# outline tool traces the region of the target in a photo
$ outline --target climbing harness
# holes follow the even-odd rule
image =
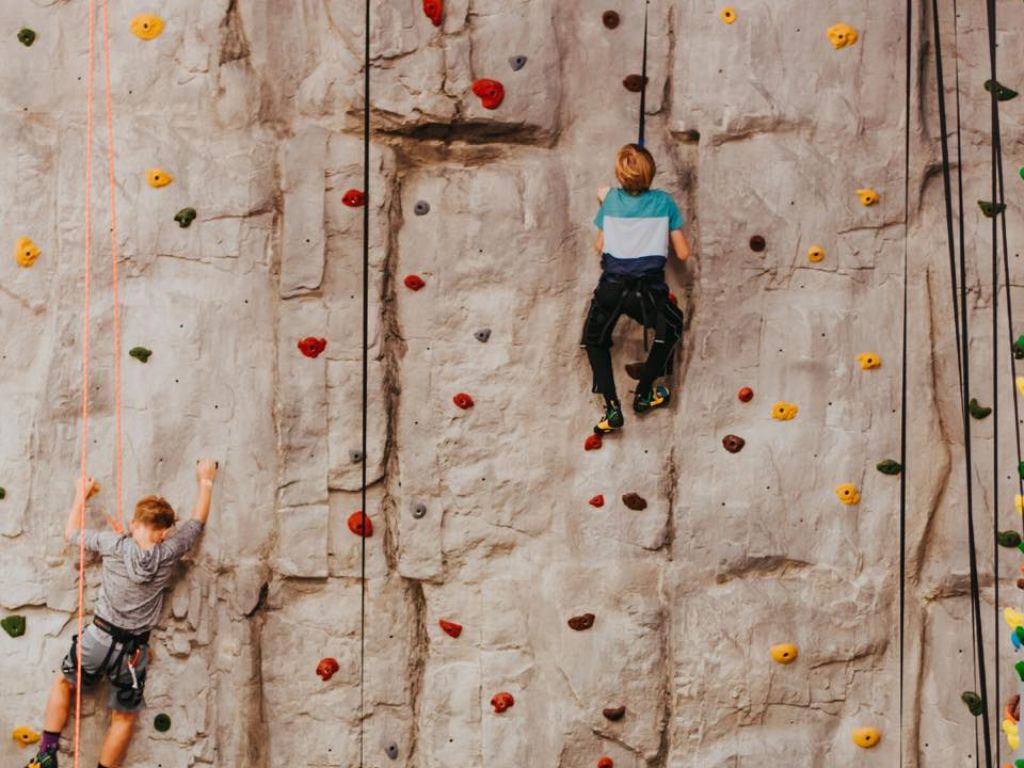
[[[120,628],[96,615],[93,619],[93,626],[109,636],[112,640],[101,663],[94,670],[84,670],[82,666],[80,634],[73,638],[72,647],[63,670],[66,674],[76,673],[81,685],[91,687],[106,676],[117,689],[117,700],[126,706],[135,707],[141,702],[145,671],[137,671],[141,657],[148,647],[150,636],[150,631],[136,634]],[[122,665],[128,670],[129,680],[125,680],[121,672]]]

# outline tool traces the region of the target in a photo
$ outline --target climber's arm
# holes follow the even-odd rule
[[[595,242],[595,250],[599,255],[603,254],[604,248],[604,235],[603,230],[599,230]]]
[[[681,261],[687,260],[691,252],[688,240],[681,229],[675,229],[670,232],[671,243],[676,256]]]
[[[69,513],[64,534],[66,541],[71,541],[73,534],[82,528],[81,522],[86,501],[95,484],[94,478],[88,477],[83,481],[81,480],[77,483],[75,499]]]
[[[197,480],[199,485],[197,499],[193,509],[192,519],[205,524],[208,518],[212,499],[213,483],[217,473],[218,463],[209,459],[204,459],[197,462]]]

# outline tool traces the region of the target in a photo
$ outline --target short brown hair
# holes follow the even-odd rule
[[[648,150],[636,144],[626,144],[619,150],[616,160],[616,177],[625,191],[635,194],[646,191],[651,187],[656,171],[656,165],[653,157]]]
[[[141,523],[158,530],[168,529],[174,525],[176,518],[174,510],[168,502],[160,496],[152,495],[143,498],[137,503],[134,516],[134,522]]]

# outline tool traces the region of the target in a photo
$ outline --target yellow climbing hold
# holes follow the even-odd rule
[[[164,26],[164,22],[161,17],[154,14],[139,14],[132,19],[131,24],[131,30],[137,37],[143,40],[151,40],[156,38],[162,33]]]
[[[40,250],[30,238],[26,237],[22,237],[17,240],[14,251],[14,256],[17,262],[21,267],[26,268],[33,266],[40,254]]]
[[[799,410],[797,404],[781,401],[774,403],[772,410],[772,417],[777,420],[792,420],[797,414]]]
[[[727,24],[731,24],[735,22],[737,17],[735,9],[732,7],[724,7],[720,13],[721,20]]]
[[[863,353],[858,355],[857,359],[862,369],[867,370],[879,368],[881,365],[881,357],[874,353]]]
[[[812,245],[808,250],[807,257],[810,262],[815,263],[821,262],[825,256],[825,251],[820,245]]]
[[[16,726],[12,732],[12,738],[18,745],[22,747],[30,745],[40,741],[41,734],[26,726]]]
[[[1024,376],[1018,376],[1015,381],[1018,392],[1024,397]]]
[[[1018,513],[1024,514],[1024,495],[1017,494],[1014,498],[1014,502],[1015,508]]]
[[[781,664],[790,664],[798,657],[798,650],[795,644],[788,643],[784,643],[771,646],[770,653],[774,661]]]
[[[857,728],[852,731],[852,739],[855,744],[865,749],[874,747],[879,743],[881,736],[879,729],[868,727]]]
[[[1002,727],[1003,731],[1006,736],[1009,747],[1013,752],[1019,749],[1020,744],[1019,725],[1011,719],[1007,718],[1002,721]]]
[[[874,189],[870,188],[857,189],[857,194],[859,197],[861,202],[865,207],[875,205],[879,200],[879,195]]]
[[[1003,616],[1011,630],[1016,630],[1017,627],[1024,626],[1024,613],[1017,611],[1010,607],[1004,608]]]
[[[147,171],[147,181],[150,186],[154,188],[160,188],[166,186],[172,182],[174,177],[166,171],[160,168],[152,168]]]
[[[839,499],[843,504],[850,505],[855,505],[859,503],[860,499],[860,495],[858,490],[854,484],[850,483],[846,483],[835,486],[835,491]]]
[[[828,28],[827,34],[834,48],[839,49],[850,46],[857,42],[858,38],[858,31],[849,25],[844,23],[838,23]]]

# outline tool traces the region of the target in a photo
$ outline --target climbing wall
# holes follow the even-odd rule
[[[110,37],[122,315],[125,502],[159,491],[186,517],[194,496],[194,459],[207,454],[221,461],[210,526],[165,604],[131,766],[469,766],[650,767],[891,766],[899,764],[899,407],[903,256],[910,254],[907,644],[903,655],[906,766],[974,765],[975,722],[959,695],[975,688],[967,570],[963,439],[945,234],[930,14],[915,13],[909,239],[904,230],[904,1],[743,1],[728,9],[690,0],[651,0],[647,133],[662,186],[680,202],[695,255],[667,276],[688,321],[670,409],[635,419],[593,451],[583,445],[599,412],[578,338],[600,263],[591,248],[596,187],[613,183],[614,150],[635,137],[643,22],[641,2],[568,3],[551,0],[394,0],[373,3],[371,188],[362,190],[362,11],[356,0],[110,2]],[[99,64],[93,179],[85,179],[88,3],[11,0],[0,7],[0,231],[12,254],[0,260],[0,487],[0,607],[8,620],[0,637],[0,724],[39,730],[46,690],[75,629],[77,560],[61,536],[79,460],[85,196],[93,195],[90,468],[105,486],[89,510],[95,527],[112,511],[115,415],[107,148]],[[1001,486],[991,487],[994,417],[972,421],[985,643],[1003,654],[989,664],[993,719],[1018,680],[1002,608],[1023,606],[1013,551],[1001,559],[995,601],[990,531],[1018,528],[1006,320],[991,337],[990,221],[974,201],[992,197],[985,9],[962,3],[956,41],[951,10],[942,16],[948,85],[960,62],[972,369],[983,383],[995,351],[1006,363],[999,392]],[[1011,271],[1024,238],[1024,98],[1002,103]],[[361,454],[362,205],[370,211],[370,335],[368,452]],[[1000,82],[1019,89],[1024,5],[1000,0]],[[622,365],[644,355],[639,330],[623,321],[614,345],[620,391],[631,385]],[[83,765],[94,759],[107,720],[103,699],[85,701]],[[364,565],[358,511],[363,460],[369,476]],[[5,765],[29,758],[15,737],[0,748]]]

